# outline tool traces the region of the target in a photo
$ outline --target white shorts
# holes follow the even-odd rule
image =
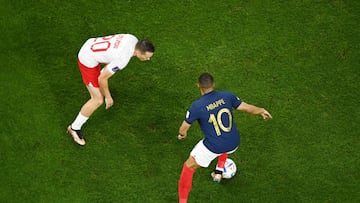
[[[213,160],[217,157],[221,155],[222,154],[217,154],[212,152],[203,144],[203,140],[200,140],[193,149],[190,154],[195,160],[197,164],[198,164],[202,167],[208,167]],[[237,148],[229,152],[225,152],[228,154],[230,154],[236,151],[237,149]]]

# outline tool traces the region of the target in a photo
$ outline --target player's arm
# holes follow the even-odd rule
[[[243,102],[238,106],[237,110],[243,111],[252,114],[256,115],[260,115],[264,118],[262,119],[268,119],[273,117],[271,115],[266,109],[262,108]]]
[[[108,80],[113,74],[105,67],[102,71],[98,79],[99,81],[100,90],[104,97],[105,97],[106,109],[110,108],[113,104],[113,99],[112,99],[108,84]]]
[[[188,123],[184,120],[181,125],[179,129],[178,139],[185,139],[187,135],[187,132],[191,126],[192,125]]]

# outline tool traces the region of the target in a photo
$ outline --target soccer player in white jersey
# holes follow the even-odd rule
[[[108,79],[120,70],[124,69],[133,56],[137,57],[139,60],[144,61],[150,60],[154,53],[155,49],[153,44],[147,40],[139,40],[134,36],[130,34],[113,34],[115,35],[87,39],[81,48],[78,54],[78,63],[84,84],[85,84],[90,94],[90,98],[82,107],[72,124],[68,126],[67,131],[73,138],[76,143],[80,145],[85,145],[86,142],[81,132],[81,128],[83,125],[93,113],[99,107],[105,102],[106,109],[110,108],[114,102],[108,87]],[[101,71],[101,65],[105,65],[104,66]]]

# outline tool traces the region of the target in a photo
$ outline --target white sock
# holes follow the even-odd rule
[[[80,130],[82,126],[88,119],[88,117],[83,116],[80,112],[74,121],[71,125],[71,128],[74,130]]]

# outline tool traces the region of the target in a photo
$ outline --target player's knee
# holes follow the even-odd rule
[[[186,161],[185,164],[190,168],[194,170],[196,170],[201,167],[198,163],[197,165],[196,159],[195,161],[194,157],[190,156]]]
[[[101,106],[104,102],[103,98],[92,98],[93,102],[97,107]]]
[[[104,103],[104,101],[102,97],[101,99],[97,99],[97,105],[100,106]]]

